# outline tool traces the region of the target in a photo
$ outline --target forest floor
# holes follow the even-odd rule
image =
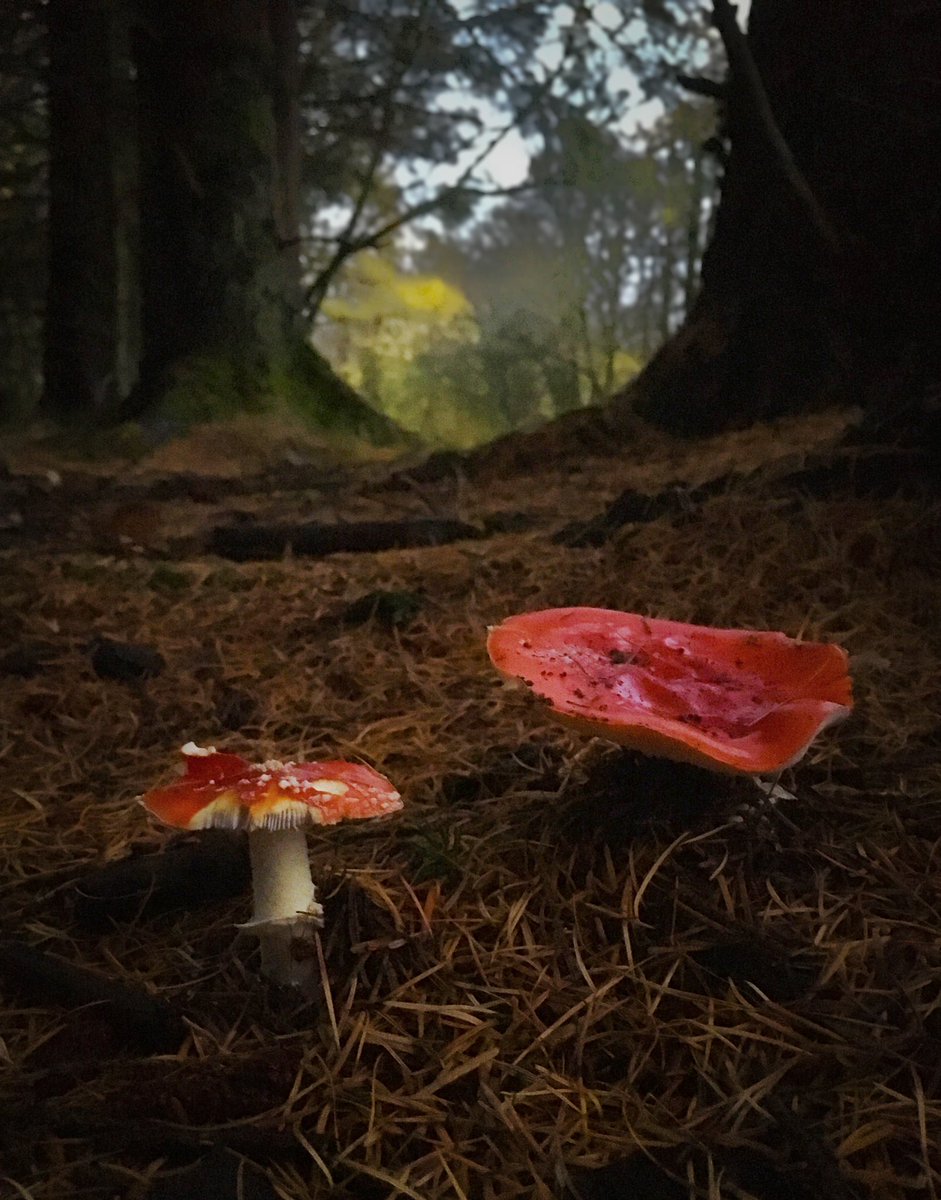
[[[941,1183],[941,504],[916,488],[796,487],[794,469],[825,460],[845,421],[826,413],[690,444],[638,429],[623,439],[589,417],[404,474],[376,462],[353,470],[314,462],[240,464],[239,476],[166,461],[118,478],[51,466],[0,478],[2,808],[0,812],[0,1196],[38,1199],[221,1197],[360,1200],[683,1200],[694,1198],[937,1200]],[[503,685],[486,658],[486,627],[517,611],[588,604],[713,625],[767,628],[844,645],[851,654],[857,708],[784,776],[776,803],[754,783],[643,759],[553,725],[527,692]],[[309,840],[327,919],[315,942],[322,984],[313,1001],[280,992],[259,978],[256,947],[232,928],[249,915],[243,848],[234,834],[216,840],[222,868],[207,866],[204,839],[159,828],[134,798],[177,772],[181,744],[192,740],[260,758],[360,757],[388,775],[404,794],[403,812],[380,822],[342,825]],[[233,562],[210,552],[214,527],[429,519],[466,522],[474,537],[402,549]],[[659,517],[575,532],[628,488],[673,497]],[[156,656],[100,658],[101,638],[152,648]],[[163,879],[164,867],[194,852],[199,878]],[[683,491],[719,479],[711,494]]]

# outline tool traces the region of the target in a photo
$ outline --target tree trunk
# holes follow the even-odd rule
[[[291,271],[280,246],[276,215],[283,213],[278,134],[274,109],[274,45],[268,5],[260,0],[239,0],[223,5],[210,0],[151,0],[145,3],[137,50],[141,134],[144,327],[143,387],[150,394],[181,383],[181,371],[192,386],[195,372],[202,388],[231,390],[239,400],[256,399],[271,367],[284,365],[292,334]]]
[[[684,276],[684,312],[687,318],[692,313],[698,291],[698,267],[701,251],[702,212],[705,189],[703,151],[701,147],[694,144],[691,148],[693,156],[693,168],[691,181],[686,234],[686,260]]]
[[[941,10],[938,5],[897,0],[829,0],[753,0],[748,42],[776,121],[799,172],[836,235],[832,243],[814,225],[734,70],[730,80],[726,117],[731,146],[714,233],[703,262],[702,289],[687,322],[653,360],[638,381],[635,394],[640,413],[679,433],[707,432],[825,403],[863,404],[878,416],[931,393],[941,379],[941,96]]]
[[[142,0],[136,49],[141,155],[141,228],[144,343],[140,386],[125,411],[139,414],[159,403],[163,413],[190,421],[265,406],[276,397],[328,426],[386,441],[397,434],[396,426],[364,404],[309,345],[300,315],[301,285],[298,241],[299,131],[296,5],[292,0]]]
[[[664,342],[669,338],[672,327],[672,319],[675,285],[674,275],[676,267],[676,261],[673,232],[665,227],[664,232],[660,267],[659,306],[659,327],[660,339]]]
[[[652,347],[652,295],[650,283],[651,273],[648,269],[650,265],[649,255],[642,253],[639,260],[637,294],[637,306],[640,311],[641,322],[640,337],[640,351],[642,360],[647,361]],[[644,240],[638,234],[638,239],[643,246]]]
[[[139,299],[136,274],[136,236],[134,140],[128,60],[128,25],[120,0],[92,0],[80,5],[71,0],[52,0],[47,8],[50,160],[49,269],[44,339],[45,377],[43,411],[56,419],[72,421],[111,413],[136,379],[139,332]]]

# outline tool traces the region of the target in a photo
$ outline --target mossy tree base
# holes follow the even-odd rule
[[[159,392],[139,410],[150,418],[162,418],[186,428],[199,423],[235,417],[242,414],[287,413],[300,417],[314,429],[343,438],[351,438],[379,446],[405,444],[409,438],[392,420],[371,408],[337,375],[317,351],[302,342],[272,366],[259,361],[250,362],[228,346],[192,354],[177,362],[166,376]]]

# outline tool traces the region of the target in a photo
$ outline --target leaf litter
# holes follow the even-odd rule
[[[46,1199],[172,1195],[171,1182],[226,1153],[261,1168],[276,1196],[440,1200],[688,1197],[871,1196],[894,1200],[941,1195],[941,552],[937,499],[793,495],[781,481],[782,465],[834,442],[842,423],[820,415],[691,444],[639,430],[629,442],[537,432],[418,482],[370,473],[327,500],[331,520],[436,514],[485,526],[493,513],[525,513],[515,530],[464,543],[323,558],[229,564],[199,553],[135,547],[104,555],[82,540],[90,516],[64,510],[52,536],[4,542],[4,644],[44,649],[0,687],[4,800],[0,812],[2,934],[175,1006],[188,1030],[175,1052],[134,1056],[91,1009],[39,1001],[1,979],[0,1193]],[[586,604],[705,624],[761,627],[843,644],[852,654],[857,706],[852,720],[817,742],[772,804],[753,784],[635,758],[557,727],[527,693],[502,685],[486,659],[486,628],[516,611]],[[206,905],[119,907],[112,921],[82,922],[82,879],[130,855],[156,854],[175,839],[149,822],[134,798],[173,772],[179,747],[190,739],[258,758],[359,757],[391,777],[406,800],[397,818],[310,838],[327,923],[310,948],[321,964],[322,999],[311,1005],[261,982],[251,943],[234,933],[250,902],[217,890]],[[764,467],[690,509],[614,531],[599,545],[571,549],[552,540],[566,522],[591,519],[628,485],[643,491]],[[103,638],[154,648],[166,666],[135,691],[93,672],[87,646]],[[212,526],[212,508],[177,498],[161,508],[166,528]],[[375,595],[422,596],[392,621],[372,606]],[[318,496],[299,495],[297,512],[318,518]]]

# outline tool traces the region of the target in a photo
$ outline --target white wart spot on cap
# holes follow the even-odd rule
[[[325,779],[320,779],[311,782],[310,787],[316,791],[325,794],[340,796],[345,795],[349,790],[349,785],[339,780]]]

